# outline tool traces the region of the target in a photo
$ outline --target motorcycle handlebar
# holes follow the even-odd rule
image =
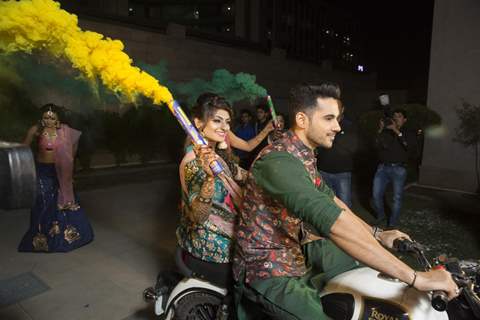
[[[393,248],[400,253],[412,253],[416,255],[421,263],[425,268],[425,270],[430,270],[431,266],[423,252],[423,246],[417,242],[406,239],[396,239],[393,243]],[[453,278],[457,285],[462,288],[462,293],[470,307],[473,314],[480,319],[480,298],[475,291],[473,287],[475,283],[469,282],[466,283],[453,275]],[[446,293],[442,291],[433,291],[432,295],[431,304],[434,309],[441,312],[446,310],[448,305],[448,297]],[[460,271],[450,270],[447,266],[447,270],[455,274]]]
[[[412,241],[408,239],[395,239],[393,243],[393,249],[400,253],[409,253],[415,252],[413,253],[418,253],[423,251],[423,247],[418,243],[414,241]]]
[[[422,251],[421,245],[413,241],[406,239],[396,239],[393,243],[393,247],[397,252],[402,253],[414,253],[422,255],[422,261],[427,261],[423,254],[423,249]],[[432,294],[431,304],[434,309],[441,312],[447,310],[448,301],[448,297],[446,293],[442,291],[434,291]]]
[[[411,245],[413,242],[407,239],[395,239],[393,242],[393,249],[398,252],[402,253],[411,251]]]
[[[476,318],[480,318],[480,299],[474,291],[472,283],[462,286],[462,292],[472,312]],[[446,310],[448,305],[448,298],[445,292],[441,291],[434,291],[432,295],[431,304],[432,302],[432,307],[436,310],[441,312]],[[459,285],[460,285],[458,281],[454,281]]]
[[[448,303],[448,299],[447,294],[443,291],[433,291],[432,295],[431,304],[434,309],[440,312],[446,311]]]

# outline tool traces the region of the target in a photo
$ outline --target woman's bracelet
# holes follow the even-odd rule
[[[197,198],[199,202],[206,204],[210,204],[212,203],[212,199],[211,197],[205,198],[207,197],[203,197],[200,195],[199,194]]]
[[[215,189],[214,178],[212,177],[207,177],[207,178],[202,185],[199,195],[199,201],[203,203],[210,203],[214,193]],[[201,200],[203,199],[204,201]]]

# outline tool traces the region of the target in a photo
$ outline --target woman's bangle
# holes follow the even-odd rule
[[[412,283],[407,286],[411,287],[414,287],[417,277],[417,272],[415,269],[413,275],[414,275]]]
[[[199,202],[206,204],[211,204],[212,202],[212,198],[203,197],[200,195],[199,194],[197,198]]]
[[[209,176],[210,177],[207,177],[202,186],[200,192],[198,196],[199,202],[201,202],[207,204],[211,203],[211,200],[214,194],[215,189],[214,178]]]

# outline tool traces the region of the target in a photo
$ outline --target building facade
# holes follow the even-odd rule
[[[461,106],[463,101],[476,105],[480,105],[480,41],[480,2],[476,0],[459,0],[454,2],[447,0],[435,0],[431,50],[431,56],[428,91],[428,105],[442,116],[442,127],[426,134],[422,165],[420,169],[420,184],[473,192],[477,191],[477,185],[475,168],[477,159],[473,148],[467,148],[454,141],[456,136],[455,132],[459,122],[455,108]]]

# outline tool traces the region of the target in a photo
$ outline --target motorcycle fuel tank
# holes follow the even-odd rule
[[[322,293],[322,297],[334,293],[347,293],[352,295],[354,299],[354,307],[352,319],[369,320],[447,320],[448,316],[446,312],[438,312],[432,308],[429,294],[410,288],[404,283],[400,281],[381,274],[377,271],[367,267],[363,267],[341,274],[329,281]]]

